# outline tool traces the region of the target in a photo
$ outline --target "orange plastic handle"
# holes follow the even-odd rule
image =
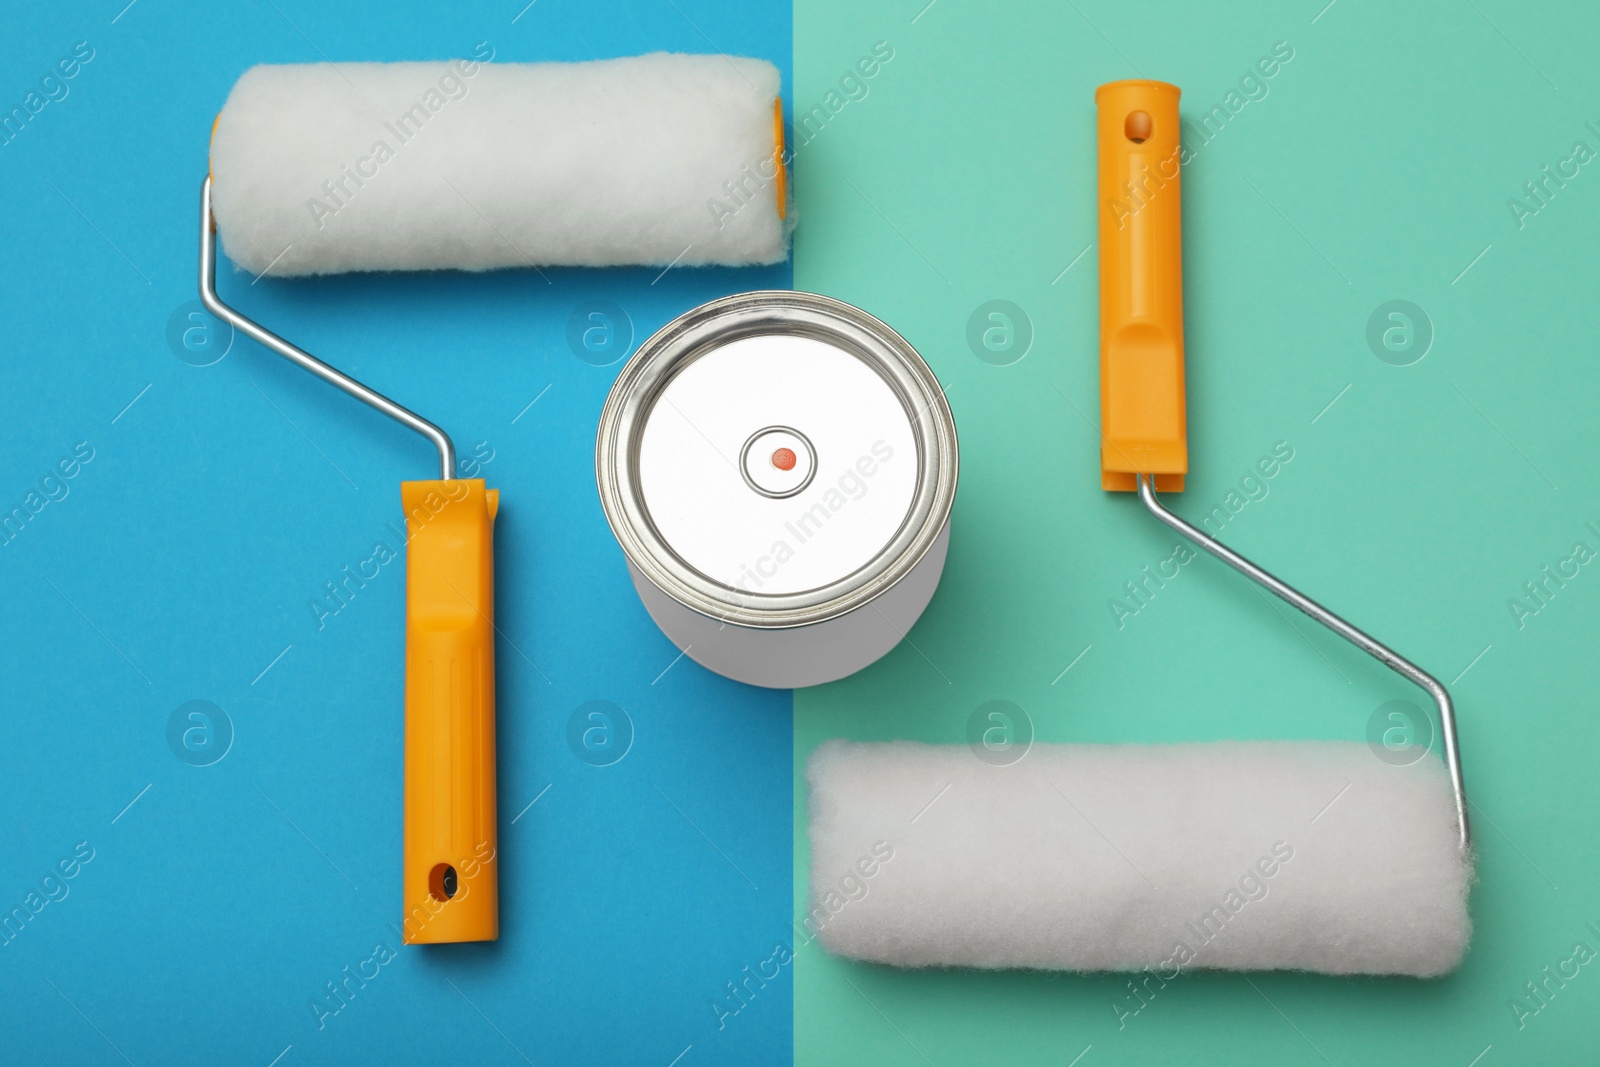
[[[773,104],[775,184],[775,191],[779,220],[786,220],[787,204],[787,180],[785,160],[785,141],[782,117],[782,97],[776,97]]]
[[[1096,93],[1100,259],[1102,488],[1109,490],[1135,491],[1137,473],[1152,474],[1158,491],[1182,491],[1187,463],[1182,294],[1179,117],[1179,88],[1164,82],[1129,79],[1100,86]]]
[[[480,479],[402,482],[401,492],[408,530],[403,885],[403,941],[408,944],[495,940],[498,932],[494,638],[493,527],[499,496]]]

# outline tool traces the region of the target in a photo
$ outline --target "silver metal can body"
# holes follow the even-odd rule
[[[939,383],[906,340],[871,315],[829,297],[785,291],[761,291],[717,300],[687,312],[647,339],[620,373],[602,412],[596,447],[596,474],[602,505],[645,606],[660,628],[690,657],[720,674],[755,685],[784,688],[819,684],[849,675],[888,653],[916,621],[934,593],[944,566],[958,467],[955,424]]]

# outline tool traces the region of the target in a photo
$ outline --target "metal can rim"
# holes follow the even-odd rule
[[[724,623],[777,630],[821,623],[856,610],[894,586],[919,564],[948,522],[957,484],[959,460],[954,418],[937,378],[913,346],[877,317],[834,297],[790,290],[757,290],[714,300],[691,309],[660,328],[638,348],[619,373],[602,410],[596,441],[596,480],[606,520],[629,562],[654,585],[687,607]],[[903,403],[917,442],[917,487],[910,510],[897,532],[867,564],[821,587],[790,594],[749,594],[715,581],[685,563],[653,527],[636,478],[640,431],[657,398],[677,374],[707,352],[737,339],[773,331],[774,326],[848,349],[881,376]]]

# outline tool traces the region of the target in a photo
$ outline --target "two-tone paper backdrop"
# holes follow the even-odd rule
[[[1600,1040],[1600,976],[1570,961],[1579,942],[1600,953],[1594,649],[1600,596],[1575,544],[1600,553],[1592,319],[1600,181],[1574,145],[1600,153],[1599,18],[1574,3],[1538,12],[1477,0],[1392,11],[1353,1],[1191,8],[800,0],[792,7],[706,2],[325,5],[259,0],[229,6],[117,0],[0,15],[0,113],[12,109],[84,41],[74,76],[2,147],[0,510],[39,508],[0,549],[4,691],[0,704],[0,914],[23,908],[0,950],[8,1059],[76,1064],[417,1062],[706,1064],[1287,1062],[1580,1063]],[[1002,699],[1040,740],[1380,736],[1406,685],[1204,559],[1138,602],[1123,592],[1175,544],[1129,500],[1097,489],[1092,88],[1139,74],[1178,82],[1190,120],[1224,109],[1184,173],[1192,475],[1180,512],[1228,514],[1221,534],[1455,684],[1480,854],[1475,943],[1460,973],[1436,983],[1188,973],[1135,1012],[1117,977],[901,972],[831,960],[798,926],[808,887],[802,766],[823,738],[906,738],[964,744],[976,709]],[[498,944],[409,950],[398,945],[403,564],[393,561],[319,628],[310,601],[394,537],[397,481],[431,473],[427,446],[247,342],[191,329],[198,195],[211,116],[250,63],[467,56],[483,41],[499,60],[584,59],[663,49],[763,55],[784,69],[801,225],[791,270],[508,273],[221,284],[252,315],[445,424],[503,495],[498,534],[503,936]],[[946,386],[961,431],[963,470],[946,581],[910,642],[856,679],[792,696],[735,686],[679,658],[638,606],[592,489],[592,432],[623,352],[680,310],[724,292],[791,285],[845,298],[886,319],[920,348]],[[566,327],[600,300],[620,311],[617,348],[572,345]],[[569,727],[599,709],[613,729],[597,748]],[[1244,480],[1273,449],[1293,453],[1270,480]],[[1275,50],[1293,53],[1269,79],[1242,80]]]

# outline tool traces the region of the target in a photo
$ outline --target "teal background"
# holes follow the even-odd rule
[[[101,0],[84,4],[10,5],[0,20],[0,110],[7,111],[79,40],[96,55],[0,155],[0,323],[0,512],[15,508],[77,441],[95,456],[0,554],[0,915],[9,914],[80,841],[94,857],[0,952],[0,1062],[22,1064],[609,1063],[646,1065],[784,1062],[791,1056],[790,968],[720,1026],[713,1002],[790,938],[790,695],[736,686],[683,659],[644,614],[598,506],[592,463],[595,422],[619,363],[594,367],[568,347],[567,320],[584,301],[608,299],[631,321],[634,343],[686,308],[740,289],[790,286],[789,265],[760,270],[647,270],[362,277],[254,284],[222,263],[221,293],[247,314],[442,424],[502,495],[497,529],[501,937],[496,944],[400,947],[403,562],[392,562],[320,631],[307,602],[385,541],[396,550],[400,480],[437,477],[428,444],[242,338],[212,367],[188,366],[167,345],[168,317],[196,297],[198,201],[211,122],[237,77],[252,63],[447,58],[487,41],[498,61],[596,58],[662,49],[767,56],[789,76],[791,11],[706,0],[444,4]],[[232,747],[210,767],[182,762],[167,741],[172,712],[195,698],[217,704],[232,723]],[[631,748],[609,767],[585,762],[568,738],[569,718],[590,700],[611,701],[631,722]],[[311,1002],[382,945],[397,954],[320,1028]]]
[[[1420,693],[1208,558],[1191,563],[1119,630],[1106,602],[1176,544],[1130,497],[1099,490],[1094,87],[1143,75],[1179,84],[1188,118],[1210,110],[1278,40],[1295,55],[1183,171],[1191,481],[1173,508],[1198,519],[1281,441],[1295,456],[1220,535],[1454,685],[1479,852],[1474,941],[1461,971],[1440,981],[1196,973],[1180,978],[1119,1030],[1113,1003],[1127,992],[1115,975],[904,971],[839,961],[804,943],[796,964],[796,1061],[804,1064],[1419,1063],[1590,1063],[1600,1039],[1600,973],[1587,966],[1520,1028],[1508,1002],[1582,941],[1600,951],[1600,879],[1594,648],[1600,637],[1600,577],[1589,564],[1520,629],[1506,604],[1581,539],[1600,551],[1594,414],[1600,383],[1592,339],[1600,173],[1591,162],[1520,229],[1505,202],[1581,139],[1600,151],[1600,80],[1593,63],[1600,18],[1590,5],[1304,3],[981,5],[921,0],[875,5],[811,0],[796,7],[796,115],[823,101],[854,62],[883,40],[895,57],[796,154],[796,286],[848,299],[890,322],[923,352],[945,385],[961,431],[962,469],[948,567],[932,607],[898,650],[859,676],[795,696],[796,921],[808,883],[802,769],[813,746],[829,737],[965,742],[968,718],[985,700],[1008,699],[1026,711],[1040,739],[1108,742],[1227,738],[1362,738],[1380,705]],[[1394,298],[1419,304],[1432,324],[1432,348],[1411,366],[1390,366],[1367,347],[1368,316]],[[994,298],[1022,307],[1034,336],[1021,361],[997,367],[968,348],[968,316]]]

